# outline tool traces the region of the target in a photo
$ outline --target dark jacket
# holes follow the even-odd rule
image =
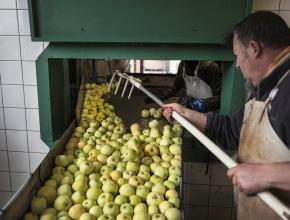
[[[207,113],[207,123],[205,133],[209,138],[216,140],[219,144],[225,148],[230,149],[237,149],[239,144],[240,132],[242,124],[244,113],[244,106],[242,109],[230,116],[221,115],[213,113]],[[279,90],[271,105],[271,109],[269,113],[269,119],[272,126],[275,131],[280,138],[289,149],[290,147],[290,74],[282,81],[279,87]],[[250,99],[254,97],[256,100],[265,101],[269,95],[272,89],[277,83],[284,73],[286,73],[290,68],[290,58],[283,63],[275,68],[271,74],[266,78],[262,80],[258,87],[252,87]]]

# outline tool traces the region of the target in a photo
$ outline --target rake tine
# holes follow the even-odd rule
[[[128,94],[128,99],[130,99],[132,93],[134,88],[134,85],[132,84],[129,95]]]
[[[121,75],[120,77],[115,91],[115,95],[116,95],[118,91],[123,77]]]
[[[123,97],[129,81],[129,78],[127,78],[127,79],[124,86],[121,96],[122,97]]]
[[[112,77],[109,84],[108,91],[109,93],[111,89],[111,87],[112,85],[115,77],[117,73],[115,72]]]

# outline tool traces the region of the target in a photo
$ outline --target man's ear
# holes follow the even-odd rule
[[[260,54],[261,56],[262,50],[262,46],[259,42],[252,40],[249,42],[249,46],[250,52],[252,57],[256,59],[259,58]]]

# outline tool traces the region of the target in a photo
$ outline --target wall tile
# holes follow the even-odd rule
[[[290,10],[290,1],[288,0],[281,0],[280,6],[280,10]]]
[[[232,216],[231,217],[232,211],[232,209],[231,208],[217,207],[209,207],[209,213],[208,220],[214,220],[218,219],[227,220],[231,220]]]
[[[40,136],[40,132],[30,131],[28,131],[28,140],[29,152],[35,152],[44,153],[48,153],[49,149],[47,145],[41,140]]]
[[[24,108],[24,101],[23,86],[21,85],[2,85],[2,86],[3,106],[6,107]]]
[[[1,83],[4,84],[22,84],[23,80],[22,80],[21,61],[0,61],[0,65]]]
[[[17,0],[17,8],[20,9],[28,9],[28,7],[27,0]]]
[[[6,134],[5,130],[0,130],[0,150],[7,150],[6,138]]]
[[[36,71],[35,62],[33,61],[24,61],[22,62],[23,70],[23,76],[24,84],[27,85],[37,85],[36,75]]]
[[[290,11],[280,11],[280,15],[285,21],[288,25],[289,27],[290,25]]]
[[[26,108],[36,108],[40,107],[38,105],[38,101],[37,86],[24,86],[25,100],[25,104]]]
[[[2,109],[3,105],[3,101],[2,90],[1,86],[2,88],[2,85],[0,85],[0,106]]]
[[[10,177],[9,172],[0,172],[0,191],[11,191],[10,181]]]
[[[28,173],[16,173],[12,172],[10,173],[11,177],[11,187],[13,192],[14,190],[14,192],[18,190],[25,181],[29,178],[30,174]]]
[[[187,174],[187,183],[204,184],[209,184],[210,182],[210,173],[211,175],[210,169],[210,165],[208,168],[206,163],[188,163]]]
[[[209,193],[209,186],[207,185],[198,185],[186,184],[185,186],[185,190],[186,194],[185,199],[186,204],[193,205],[201,206],[205,206],[208,205]]]
[[[0,19],[1,23],[0,28],[0,35],[18,35],[17,18],[17,14],[16,10],[0,10]]]
[[[22,36],[20,37],[21,51],[22,59],[25,60],[35,61],[42,51],[43,51],[43,47],[42,42],[32,42],[30,36]]]
[[[28,10],[18,10],[18,14],[19,30],[19,34],[22,35],[30,35],[30,28],[29,21]]]
[[[280,0],[253,0],[253,10],[278,10],[279,8],[279,4]]]
[[[4,108],[5,120],[6,127],[7,129],[22,130],[26,130],[25,112],[25,109],[15,108]]]
[[[14,0],[1,0],[0,3],[0,9],[15,9],[16,7],[16,1]]]
[[[227,176],[227,167],[226,169],[225,165],[221,164],[217,163],[219,164],[212,164],[212,170],[211,185],[230,185],[231,187],[232,183],[231,182]]]
[[[200,206],[195,206],[185,205],[184,209],[185,213],[184,218],[182,219],[187,220],[193,219],[196,220],[207,220],[208,211],[208,207]]]
[[[40,131],[39,118],[39,110],[37,109],[26,109],[27,125],[27,130],[36,131]]]
[[[0,171],[9,171],[8,160],[7,151],[0,151]]]
[[[27,140],[27,133],[26,131],[10,130],[6,130],[7,140],[7,147],[9,151],[19,151],[26,152],[28,151]]]
[[[20,60],[20,49],[19,40],[19,36],[0,36],[0,60]]]
[[[10,171],[15,172],[30,172],[29,167],[29,162],[28,153],[20,152],[8,152],[9,158]]]
[[[0,108],[0,129],[5,129],[5,126],[4,119],[5,121],[4,114],[3,108]]]
[[[233,188],[230,186],[211,186],[210,189],[210,205],[213,206],[232,207],[233,203]]]
[[[33,173],[37,168],[44,158],[45,158],[46,154],[36,153],[29,153],[29,157],[30,165],[31,173]]]
[[[10,199],[12,197],[12,193],[10,192],[0,192],[0,211]]]

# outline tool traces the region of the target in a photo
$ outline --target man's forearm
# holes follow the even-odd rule
[[[277,188],[290,191],[290,162],[283,162],[279,163],[270,164],[266,165],[269,166],[269,177],[270,187],[275,188]]]
[[[198,112],[194,110],[187,110],[184,115],[185,118],[189,121],[201,131],[204,132],[206,125],[207,121],[207,117],[206,114]]]

